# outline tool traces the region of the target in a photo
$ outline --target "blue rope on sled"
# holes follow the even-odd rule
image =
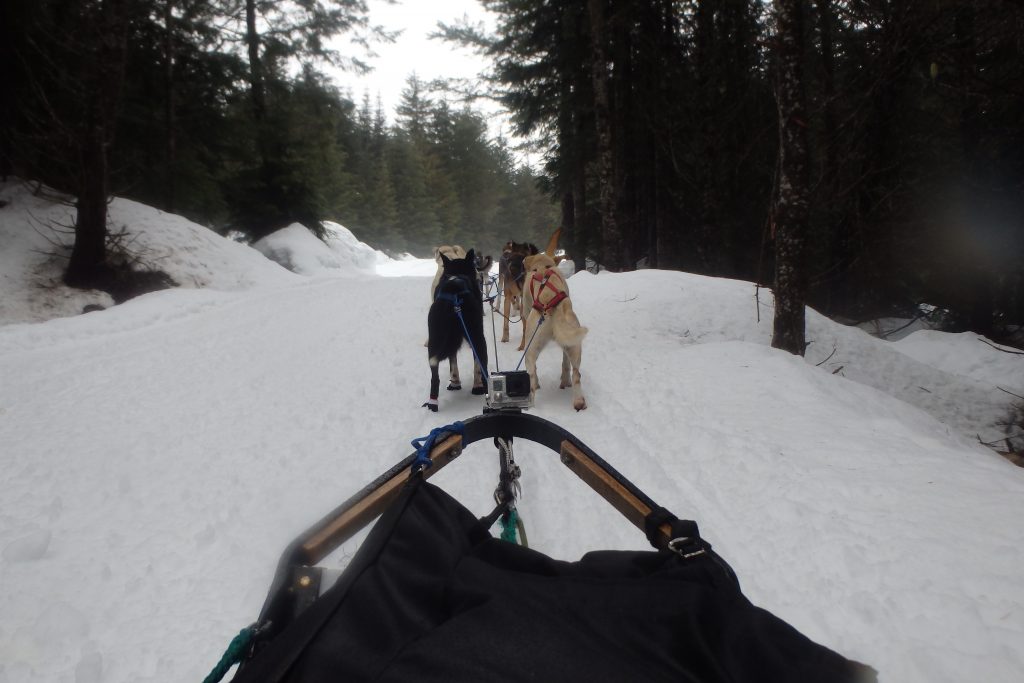
[[[464,337],[469,345],[477,365],[480,368],[481,376],[485,386],[489,389],[488,369],[482,363],[475,347],[473,343],[461,311],[461,302],[455,305],[455,311],[463,329]]]
[[[476,363],[481,371],[481,377],[486,387],[489,386],[488,371],[482,363],[470,335],[462,314],[463,295],[470,293],[463,283],[463,289],[456,293],[438,292],[435,296],[435,301],[440,300],[449,301],[453,306],[454,310],[461,325],[465,339],[469,345]]]
[[[416,450],[416,457],[411,466],[412,472],[417,472],[432,465],[430,454],[439,435],[446,432],[462,435],[464,432],[464,425],[460,420],[446,426],[434,428],[427,436],[415,439],[410,443]]]

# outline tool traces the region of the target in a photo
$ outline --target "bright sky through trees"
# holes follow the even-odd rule
[[[392,44],[375,44],[372,49],[378,56],[368,60],[374,70],[365,76],[344,72],[336,73],[335,78],[340,87],[350,89],[353,99],[359,103],[364,91],[368,91],[373,102],[379,94],[389,120],[393,120],[395,107],[409,75],[414,71],[423,83],[441,77],[475,78],[486,66],[486,60],[470,51],[427,36],[437,29],[437,22],[453,23],[465,16],[473,23],[483,22],[489,26],[491,21],[477,0],[402,0],[395,4],[388,4],[382,0],[370,0],[370,22],[391,31],[403,31]],[[473,107],[492,111],[496,106],[486,102],[477,102]]]

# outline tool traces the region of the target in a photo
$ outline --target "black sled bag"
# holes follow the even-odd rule
[[[382,516],[337,583],[240,668],[234,683],[463,682],[543,682],[858,683],[875,680],[874,671],[807,639],[788,624],[752,604],[743,596],[732,572],[714,552],[687,560],[669,551],[596,551],[575,562],[556,561],[538,552],[491,537],[469,510],[438,488],[414,476],[401,495]]]

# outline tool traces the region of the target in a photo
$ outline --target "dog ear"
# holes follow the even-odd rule
[[[528,247],[531,255],[537,255],[539,252],[538,248],[533,244],[529,242]]]
[[[475,250],[471,248],[467,253],[466,251],[465,259],[471,263],[475,265],[476,261]]]
[[[446,268],[448,267],[451,261],[444,253],[439,253],[439,254],[441,258],[443,267]]]

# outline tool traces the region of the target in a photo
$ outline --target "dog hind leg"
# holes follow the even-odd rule
[[[480,366],[474,362],[474,385],[472,390],[472,394],[477,395],[481,395],[487,393],[487,390],[483,380],[483,375]]]
[[[456,356],[452,356],[449,360],[450,378],[450,382],[446,390],[453,391],[461,390],[461,383],[457,360]]]
[[[525,351],[527,340],[527,320],[530,310],[526,310],[524,297],[521,296],[517,298],[516,302],[522,322],[522,327],[523,329],[520,344],[517,350],[520,351]]]
[[[581,385],[581,374],[580,369],[582,350],[582,345],[576,345],[563,350],[562,382],[561,387],[564,388],[568,385],[568,365],[572,365],[572,374],[571,383],[573,391],[573,407],[578,411],[586,409],[586,401],[583,395]]]
[[[538,312],[532,311],[528,320],[527,331],[532,336],[532,341],[526,351],[525,359],[526,367],[531,379],[531,391],[535,393],[540,386],[536,368],[538,355],[551,338],[552,334],[549,324],[542,324],[543,317]],[[539,324],[540,329],[536,329]]]
[[[507,290],[503,290],[504,297],[503,306],[503,322],[501,342],[506,343],[509,341],[509,321],[510,309],[512,305],[512,298]]]
[[[438,412],[439,375],[438,368],[440,358],[431,356],[428,360],[431,370],[430,393],[430,398],[422,405],[433,412]]]
[[[474,385],[472,390],[472,394],[477,395],[487,394],[487,386],[484,380],[487,372],[488,357],[487,353],[486,340],[482,333],[482,320],[478,332],[474,333],[472,343],[479,356],[480,364],[474,358]]]

